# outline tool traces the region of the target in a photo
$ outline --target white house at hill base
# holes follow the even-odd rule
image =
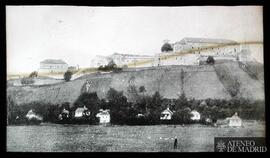
[[[101,109],[98,111],[100,111],[96,116],[98,119],[99,117],[99,123],[109,123],[110,121],[110,117],[109,110],[105,110]]]
[[[242,125],[242,120],[238,115],[236,112],[232,117],[228,118],[229,123],[227,124],[231,127],[241,127]]]
[[[160,120],[171,120],[172,118],[173,112],[168,108],[166,109],[163,111],[162,111],[161,115]]]
[[[39,120],[43,120],[43,118],[35,113],[32,109],[30,110],[29,110],[26,116],[27,119],[30,120],[34,119]]]
[[[84,105],[84,107],[80,107],[75,110],[75,116],[73,117],[78,118],[85,116],[90,116],[90,111],[88,109],[88,107],[87,109]]]
[[[193,109],[190,113],[192,114],[191,120],[195,120],[193,121],[197,120],[200,120],[200,113],[198,111],[194,110]]]

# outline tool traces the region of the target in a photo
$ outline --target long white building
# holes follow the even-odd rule
[[[120,66],[124,66],[126,65],[128,66],[133,65],[142,60],[154,59],[154,56],[146,55],[140,55],[128,54],[114,53],[114,54],[107,56],[97,56],[93,59],[91,61],[91,67],[97,67],[106,65],[112,60],[114,61],[116,65]]]
[[[41,72],[50,72],[48,73],[57,72],[64,72],[68,70],[68,64],[64,61],[60,59],[47,59],[40,62],[40,67],[38,71]]]

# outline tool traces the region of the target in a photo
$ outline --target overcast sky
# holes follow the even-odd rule
[[[26,72],[37,70],[39,66],[39,62],[45,59],[62,59],[70,65],[75,65],[79,64],[82,67],[90,66],[91,58],[96,55],[109,55],[115,52],[121,53],[140,54],[147,54],[152,55],[159,52],[164,40],[167,39],[171,42],[175,42],[180,40],[185,37],[225,38],[234,40],[239,42],[248,41],[263,41],[262,14],[262,7],[254,6],[220,7],[217,6],[207,7],[89,7],[67,6],[7,6],[6,11],[7,51],[7,73]]]

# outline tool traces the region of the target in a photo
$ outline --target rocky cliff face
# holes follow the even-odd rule
[[[129,85],[133,85],[137,87],[144,86],[146,90],[145,95],[152,95],[155,91],[159,91],[162,96],[168,98],[177,98],[180,94],[184,92],[188,98],[203,99],[211,98],[222,99],[230,99],[231,95],[228,90],[229,88],[233,88],[235,78],[240,83],[238,97],[241,97],[253,99],[264,99],[264,84],[263,79],[253,79],[244,71],[240,68],[237,62],[226,62],[213,65],[189,66],[178,66],[156,67],[144,69],[138,69],[128,70],[118,73],[97,73],[83,76],[73,81],[51,85],[40,87],[15,87],[9,86],[7,89],[7,95],[11,96],[18,104],[26,103],[34,101],[38,101],[54,103],[70,102],[73,103],[82,92],[85,91],[85,84],[88,79],[91,83],[90,92],[97,92],[99,98],[105,98],[109,88],[113,88],[119,91],[124,91],[124,93],[127,97],[127,88]]]

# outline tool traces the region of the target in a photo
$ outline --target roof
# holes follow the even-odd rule
[[[48,64],[67,64],[67,63],[60,59],[46,59],[42,61],[39,63]]]
[[[195,110],[192,110],[191,113],[195,113],[199,114],[199,112]]]
[[[111,111],[109,109],[103,110],[104,109],[100,109],[98,114],[105,115],[109,115],[109,111]]]
[[[62,113],[66,113],[69,114],[69,111],[65,109],[63,109]]]
[[[110,115],[108,111],[101,111],[103,112],[99,112],[98,115]]]
[[[36,115],[34,111],[32,109],[28,111],[27,115]]]
[[[166,109],[163,111],[162,110],[162,114],[167,113],[173,114],[173,112],[168,108]]]
[[[201,106],[202,105],[207,105],[207,104],[204,99],[199,105]]]
[[[228,119],[241,119],[236,112],[231,118]]]
[[[144,55],[130,54],[116,53],[114,53],[111,55],[110,56],[118,55],[128,57],[126,56],[133,57],[153,57],[149,55]]]
[[[88,110],[88,108],[84,107],[79,107],[74,111],[77,113],[81,113],[85,111],[86,110]]]
[[[224,39],[220,39],[204,38],[196,38],[187,37],[183,38],[180,42],[179,40],[179,43],[208,43],[223,44],[236,44],[237,42],[232,40]]]

